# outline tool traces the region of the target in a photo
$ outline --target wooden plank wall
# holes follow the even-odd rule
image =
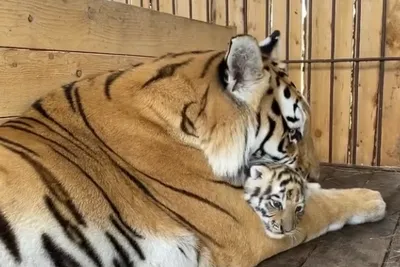
[[[86,75],[118,68],[122,68],[173,51],[181,51],[195,49],[225,49],[231,36],[235,34],[235,29],[201,22],[133,6],[140,5],[150,8],[150,1],[142,0],[138,1],[128,0],[129,6],[123,1],[81,0],[58,1],[50,0],[1,0],[0,6],[0,123],[13,116],[17,116],[35,100],[51,89]],[[206,19],[203,14],[195,13],[198,18]],[[187,10],[186,6],[176,5],[181,10]]]
[[[0,82],[7,85],[0,88],[0,121],[15,115],[45,91],[41,88],[55,86],[62,82],[95,72],[146,60],[154,56],[181,49],[224,48],[227,39],[235,33],[249,33],[261,40],[276,28],[282,32],[280,54],[282,59],[289,60],[288,71],[292,81],[308,96],[312,110],[312,130],[320,160],[331,163],[394,166],[400,166],[400,114],[397,110],[400,99],[400,61],[381,62],[377,61],[308,63],[304,60],[325,60],[361,57],[400,56],[400,0],[353,0],[349,1],[329,0],[325,1],[313,0],[113,0],[107,1],[87,0],[54,1],[48,0],[1,0],[0,8]],[[384,9],[383,2],[387,3],[385,20],[380,19]],[[382,37],[382,26],[387,26],[386,34]],[[385,45],[384,55],[380,45]]]
[[[239,33],[250,33],[261,39],[274,29],[279,29],[282,33],[280,58],[289,60],[288,71],[292,80],[309,98],[312,111],[312,131],[321,161],[340,164],[347,164],[389,166],[400,166],[400,115],[397,104],[400,100],[400,60],[383,62],[377,59],[382,56],[400,57],[400,0],[356,0],[348,1],[330,0],[326,1],[312,0],[229,0],[216,3],[212,0],[214,6],[218,5],[213,14],[220,24],[236,26]],[[376,58],[372,61],[361,61],[357,63],[353,60],[330,63],[334,59],[352,59],[357,58]],[[385,9],[383,4],[387,2],[385,18],[381,19]],[[386,35],[382,36],[384,31],[383,27],[387,27]],[[304,60],[312,60],[311,64],[304,62]],[[319,59],[326,62],[312,62]],[[219,11],[228,8],[226,13]]]

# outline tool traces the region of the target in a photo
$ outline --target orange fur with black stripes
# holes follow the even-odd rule
[[[264,236],[264,229],[257,216],[243,199],[243,191],[228,184],[243,185],[244,174],[253,154],[260,146],[268,123],[262,120],[258,128],[257,114],[269,113],[270,107],[262,104],[271,83],[271,71],[266,70],[267,58],[277,42],[275,33],[260,47],[253,37],[244,35],[233,37],[227,51],[196,51],[167,55],[150,62],[121,71],[102,74],[68,84],[39,99],[17,119],[12,120],[0,126],[0,266],[80,266],[193,267],[230,266],[251,267],[263,259],[328,231],[330,226],[348,223],[359,223],[381,219],[385,206],[378,192],[360,189],[356,190],[318,191],[311,196],[295,242],[290,239],[272,240]],[[290,114],[281,106],[285,121],[290,116],[288,127],[293,142],[304,129],[297,119],[306,117],[299,106]],[[279,101],[280,90],[274,90]]]
[[[318,183],[309,183],[301,174],[285,164],[264,164],[254,165],[250,167],[249,175],[244,185],[244,197],[247,202],[259,216],[265,228],[266,233],[269,237],[280,239],[288,235],[293,237],[297,230],[296,228],[303,216],[307,201],[309,191],[321,188]]]

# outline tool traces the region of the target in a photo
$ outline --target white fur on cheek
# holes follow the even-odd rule
[[[209,163],[215,175],[222,177],[229,177],[234,180],[228,181],[229,182],[238,185],[242,185],[243,181],[239,180],[243,177],[237,177],[240,170],[247,164],[250,153],[250,148],[255,141],[255,125],[250,124],[245,127],[240,125],[234,130],[230,130],[234,132],[222,138],[212,138],[223,140],[224,144],[214,144],[212,143],[203,148]],[[247,129],[247,143],[245,140],[245,132]]]

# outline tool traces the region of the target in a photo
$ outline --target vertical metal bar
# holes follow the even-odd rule
[[[206,15],[206,21],[209,23],[211,19],[210,18],[210,5],[209,0],[206,0],[206,12],[207,10]],[[191,8],[192,0],[188,0],[191,2],[189,4]]]
[[[225,8],[226,22],[226,26],[229,26],[229,0],[225,0]]]
[[[247,0],[243,0],[243,8],[242,10],[243,14],[244,34],[247,34],[248,30],[247,17],[247,9],[248,11],[247,4]]]
[[[286,60],[290,59],[289,58],[289,40],[290,22],[290,0],[286,0]],[[288,69],[288,65],[286,65],[287,70]]]
[[[140,0],[140,7],[143,7],[143,0]]]
[[[266,0],[266,9],[265,11],[266,15],[266,19],[265,24],[266,22],[265,33],[265,39],[268,35],[269,37],[270,19],[270,0]]]
[[[332,163],[333,145],[333,116],[334,106],[333,108],[334,100],[334,65],[333,60],[330,65],[330,96],[329,101],[330,99],[329,116],[329,150],[328,148],[329,156],[329,163]],[[336,19],[336,0],[332,0],[331,29],[331,59],[332,61],[335,57],[335,41]]]
[[[189,18],[192,19],[192,0],[188,0],[189,2]]]
[[[358,123],[358,99],[359,77],[359,63],[358,60],[355,64],[354,74],[353,93],[353,99],[352,122],[352,138],[351,163],[356,165],[357,153],[357,145]],[[360,24],[362,11],[361,13],[361,0],[357,0],[356,13],[356,38],[355,57],[359,59],[360,49],[360,30],[361,26]]]
[[[160,10],[159,1],[160,0],[156,0],[157,2],[156,7],[158,12]]]
[[[176,13],[176,5],[175,1],[177,0],[171,0],[172,2],[172,14],[175,15]]]
[[[306,48],[308,47],[307,38],[308,31],[307,26],[308,28],[307,19],[308,19],[306,10],[306,14],[303,14],[303,2],[307,11],[307,0],[301,0],[302,9],[301,13],[302,19],[302,30],[304,34],[302,34],[301,40],[304,44],[304,52],[302,48],[301,53],[301,61],[305,61],[306,59]],[[303,80],[300,86],[300,87],[303,94],[304,96],[306,92],[306,78],[305,73],[306,75],[306,65],[304,62],[300,62],[301,73],[302,79]],[[306,15],[305,17],[302,16]]]
[[[308,60],[311,60],[312,46],[312,0],[308,0],[307,14],[308,18],[308,39],[307,43],[308,49],[308,56],[307,54]],[[307,70],[307,89],[308,93],[307,95],[307,99],[311,106],[311,63],[308,63]]]
[[[384,76],[384,71],[385,61],[381,59],[379,67],[379,72],[378,95],[378,100],[377,115],[376,132],[377,130],[376,139],[376,165],[381,166],[381,157],[382,135],[382,118],[383,114],[382,110],[383,106],[383,98]],[[386,27],[387,7],[387,0],[383,0],[382,20],[381,41],[381,46],[380,57],[384,58],[385,56]]]

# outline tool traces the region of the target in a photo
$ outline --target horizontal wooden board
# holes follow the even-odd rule
[[[210,49],[225,49],[229,42],[230,37],[235,34],[235,29],[206,23],[134,6],[102,0],[71,0],[65,1],[43,0],[0,0],[0,47],[28,48],[71,51],[121,54],[147,56],[156,56],[175,51]]]
[[[34,101],[50,90],[58,87],[63,84],[81,77],[99,72],[118,68],[122,68],[143,61],[150,59],[131,56],[126,56],[104,55],[83,53],[61,52],[35,51],[20,49],[8,49],[0,48],[0,117],[11,116],[17,116],[29,106]]]

